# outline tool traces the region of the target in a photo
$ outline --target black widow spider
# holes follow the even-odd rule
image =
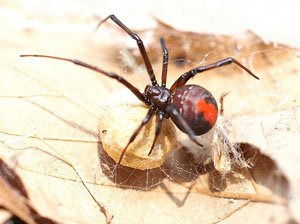
[[[158,115],[158,122],[155,129],[154,139],[148,155],[150,155],[153,149],[162,126],[163,118],[171,118],[172,120],[179,129],[188,135],[190,139],[198,145],[204,147],[196,140],[195,136],[201,135],[209,131],[214,125],[218,116],[218,109],[216,101],[210,92],[201,86],[195,85],[185,85],[189,79],[202,72],[234,63],[245,71],[254,78],[260,79],[247,68],[233,58],[229,57],[211,64],[194,68],[181,75],[173,84],[170,89],[166,88],[168,61],[169,56],[167,47],[163,38],[160,39],[163,55],[162,74],[161,85],[158,84],[151,64],[144,46],[143,42],[140,37],[126,26],[114,15],[110,15],[100,22],[97,27],[98,28],[101,24],[110,19],[114,22],[136,41],[152,84],[145,87],[144,93],[141,92],[124,78],[112,72],[107,72],[97,67],[75,59],[71,59],[53,56],[41,55],[19,55],[22,57],[42,57],[68,61],[95,71],[116,80],[125,86],[141,101],[150,107],[146,116],[139,126],[131,136],[126,146],[119,157],[118,164],[120,164],[125,153],[128,147],[135,139],[141,130],[150,120],[155,113]]]

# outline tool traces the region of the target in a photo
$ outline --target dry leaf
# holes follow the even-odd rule
[[[247,52],[245,56],[238,53],[231,55],[240,60],[244,58],[252,70],[261,77],[260,81],[255,80],[237,69],[223,68],[195,78],[191,82],[205,86],[218,98],[224,92],[232,91],[224,100],[226,125],[231,143],[240,143],[240,153],[252,165],[251,169],[233,167],[233,171],[225,176],[216,171],[211,163],[196,160],[192,153],[185,147],[171,153],[162,167],[155,169],[143,171],[118,166],[102,150],[98,132],[100,105],[112,91],[119,89],[122,86],[115,81],[73,65],[58,61],[34,58],[19,58],[18,55],[24,53],[40,53],[78,58],[107,70],[118,72],[142,89],[149,80],[145,72],[138,74],[124,74],[112,58],[116,50],[112,47],[104,46],[99,38],[89,31],[76,33],[29,29],[17,29],[8,22],[10,17],[6,17],[6,21],[0,21],[1,53],[6,56],[1,58],[0,67],[0,109],[0,157],[6,167],[20,179],[20,184],[28,196],[25,200],[17,200],[15,194],[21,195],[12,185],[12,181],[1,176],[1,189],[7,186],[4,191],[0,190],[1,205],[30,223],[37,216],[47,218],[53,222],[66,223],[213,223],[221,222],[234,223],[245,221],[252,223],[285,223],[292,220],[300,221],[297,213],[299,206],[299,180],[297,169],[299,155],[297,146],[299,137],[299,82],[299,58],[294,50],[282,46],[265,50],[261,48]],[[168,86],[188,68],[181,68],[171,65],[168,80]],[[67,17],[65,24],[74,24],[73,17]],[[26,213],[29,208],[35,209],[36,214]],[[209,63],[217,57],[205,59],[205,63]],[[156,65],[157,70],[156,74],[160,74],[160,65]],[[19,206],[9,206],[9,202]],[[249,42],[256,45],[250,37]],[[53,22],[49,20],[45,24]]]
[[[12,215],[11,213],[4,209],[0,209],[0,221],[1,223],[5,223],[5,221],[9,220]]]

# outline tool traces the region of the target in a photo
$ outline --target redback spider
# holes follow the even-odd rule
[[[210,92],[201,86],[195,85],[186,85],[189,79],[202,72],[224,66],[234,63],[254,78],[260,79],[247,68],[233,58],[229,57],[211,64],[194,68],[181,75],[168,90],[166,86],[168,63],[169,54],[163,37],[159,40],[163,51],[163,59],[161,85],[158,84],[151,64],[144,46],[143,42],[140,37],[126,26],[114,15],[110,15],[100,22],[97,27],[98,28],[101,24],[110,19],[115,23],[136,41],[138,47],[148,73],[151,83],[145,87],[144,93],[142,93],[134,86],[124,78],[112,72],[108,72],[97,67],[78,60],[46,55],[21,55],[21,57],[42,57],[68,61],[95,71],[111,78],[115,79],[126,87],[142,102],[150,107],[147,114],[138,127],[131,136],[127,144],[119,157],[118,164],[120,164],[125,153],[128,147],[135,139],[141,130],[150,120],[155,113],[158,117],[158,122],[155,129],[155,133],[153,142],[148,154],[150,155],[156,142],[157,138],[161,131],[163,119],[171,118],[172,120],[179,129],[188,135],[190,139],[198,145],[204,147],[196,140],[195,136],[201,135],[209,131],[215,125],[218,115],[218,107],[216,101]]]

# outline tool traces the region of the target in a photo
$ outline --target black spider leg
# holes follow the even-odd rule
[[[167,72],[169,55],[168,56],[168,51],[165,41],[161,36],[160,41],[163,53],[163,57],[162,72],[162,87],[166,87]],[[151,154],[156,142],[159,135],[161,131],[162,125],[163,120],[164,112],[160,111],[158,113],[158,122],[155,131],[155,135],[154,140],[152,144],[151,148],[148,154],[149,157]]]
[[[121,162],[123,157],[127,150],[129,146],[135,139],[141,130],[150,120],[154,113],[156,109],[153,107],[151,107],[148,111],[147,115],[145,117],[142,121],[140,125],[131,136],[126,146],[123,150],[119,158],[118,163],[119,165]]]
[[[116,74],[111,72],[107,72],[95,66],[93,66],[79,60],[73,59],[64,58],[60,57],[44,55],[20,55],[20,57],[42,57],[49,58],[66,61],[71,62],[77,65],[82,66],[95,71],[102,74],[114,79],[126,86],[138,99],[147,104],[149,104],[148,100],[147,99],[139,90],[122,77]]]
[[[97,29],[105,22],[109,19],[110,19],[126,32],[127,34],[131,36],[131,38],[135,40],[136,41],[141,54],[148,73],[152,84],[153,86],[157,86],[158,85],[153,69],[146,51],[143,42],[140,37],[126,26],[114,15],[110,15],[101,21],[99,23],[96,28]]]
[[[174,106],[169,105],[166,109],[166,111],[169,115],[173,116],[173,118],[177,119],[181,124],[185,130],[185,132],[193,142],[195,142],[198,146],[203,147],[203,145],[199,143],[196,139],[196,137],[193,131],[190,127],[182,117],[179,112],[178,112]]]
[[[204,66],[200,66],[193,69],[181,75],[174,83],[171,87],[170,90],[172,92],[178,88],[179,87],[183,86],[189,79],[193,77],[197,74],[202,72],[220,67],[228,65],[233,63],[240,67],[241,69],[245,70],[248,74],[257,79],[260,79],[255,75],[247,68],[233,58],[231,57],[229,57],[224,59],[208,65]]]
[[[169,57],[168,50],[166,46],[165,40],[161,37],[160,40],[161,45],[163,52],[163,56],[162,73],[162,87],[166,87],[167,73],[168,65],[168,61]]]
[[[163,119],[164,117],[163,115],[165,114],[161,111],[159,111],[158,114],[158,122],[156,126],[154,139],[150,150],[148,154],[149,157],[152,152],[158,137],[161,131]]]
[[[231,92],[229,91],[227,92],[223,92],[221,95],[219,100],[220,104],[220,115],[223,116],[224,114],[224,98]]]

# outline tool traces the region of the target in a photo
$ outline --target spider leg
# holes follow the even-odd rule
[[[149,122],[155,111],[155,110],[152,106],[148,111],[147,115],[146,116],[142,121],[140,125],[131,136],[126,146],[123,150],[119,158],[118,163],[119,165],[121,162],[123,157],[126,152],[126,151],[129,146],[135,139],[143,127]]]
[[[181,75],[174,83],[171,87],[170,90],[172,92],[178,88],[179,87],[183,86],[188,80],[196,75],[196,74],[209,70],[224,66],[234,63],[235,64],[248,73],[248,74],[257,79],[260,79],[247,68],[233,58],[231,57],[229,57],[224,59],[208,65],[204,66],[200,66],[193,69]]]
[[[166,112],[177,119],[181,124],[184,127],[185,131],[185,132],[193,142],[197,144],[198,146],[202,147],[204,146],[197,141],[192,129],[189,126],[186,122],[178,112],[173,106],[169,106],[166,108]]]
[[[66,61],[70,62],[75,64],[95,71],[111,78],[115,79],[119,82],[127,87],[138,99],[147,104],[148,101],[147,100],[145,96],[135,87],[122,77],[116,74],[111,72],[107,72],[95,66],[91,65],[88,64],[79,60],[73,59],[64,58],[60,57],[44,55],[19,55],[22,57],[42,57],[49,58]]]
[[[138,47],[142,57],[148,73],[152,84],[153,86],[157,86],[158,85],[157,82],[153,69],[146,51],[143,42],[140,37],[126,26],[114,15],[110,15],[101,21],[99,23],[96,28],[97,29],[105,22],[109,19],[110,19],[115,23],[121,28],[137,42]]]
[[[219,100],[220,104],[220,115],[223,116],[224,112],[224,98],[231,92],[223,92],[221,95]]]
[[[163,119],[163,112],[159,111],[158,114],[158,120],[159,118],[155,131],[155,135],[154,140],[152,144],[151,148],[148,154],[149,157],[150,155],[151,154],[157,140],[157,138],[159,135],[161,131]]]
[[[161,37],[160,40],[161,45],[163,52],[163,57],[162,74],[162,86],[165,87],[166,87],[167,73],[168,65],[168,61],[169,57],[168,50],[166,46],[165,40]]]

